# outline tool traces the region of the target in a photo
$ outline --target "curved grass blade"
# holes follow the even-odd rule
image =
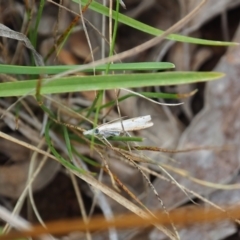
[[[63,158],[57,151],[52,144],[51,141],[49,133],[50,129],[50,122],[48,122],[45,129],[45,138],[48,145],[48,146],[53,154],[59,161],[62,165],[68,169],[78,172],[82,174],[86,174],[87,172],[85,170],[78,168],[73,165],[68,161]]]
[[[140,94],[146,97],[151,98],[170,99],[182,99],[187,98],[194,95],[197,91],[198,90],[195,90],[189,93],[185,93],[181,94],[175,93],[152,92],[137,92]],[[116,100],[112,100],[105,104],[101,106],[100,105],[100,110],[105,108],[110,107],[116,104]],[[123,96],[119,98],[118,97],[118,102],[121,102],[128,98],[133,97],[137,97],[137,95],[133,94],[127,94]],[[88,108],[81,110],[80,112],[88,110]]]
[[[71,143],[69,136],[68,131],[66,126],[63,126],[63,133],[66,145],[66,146],[69,156],[70,161],[72,162],[73,160],[72,148]]]
[[[90,165],[94,166],[95,167],[100,168],[102,167],[101,164],[100,164],[93,160],[85,156],[80,153],[73,147],[73,153],[75,154],[82,160]]]
[[[118,16],[118,21],[124,24],[143,32],[145,32],[152,35],[157,36],[161,35],[164,31],[158,29],[145,24],[138,21],[129,17],[119,13]],[[223,46],[239,45],[237,44],[239,43],[217,41],[207,40],[190,37],[174,34],[170,34],[167,38],[167,39],[181,42],[185,42],[204,45]],[[93,1],[89,7],[89,8],[101,14],[109,17],[109,9],[98,3],[94,1],[94,3]],[[87,5],[87,0],[80,0],[82,1],[76,0],[72,0],[75,2],[79,3],[79,2],[83,5]],[[117,13],[113,10],[112,18],[116,20]]]

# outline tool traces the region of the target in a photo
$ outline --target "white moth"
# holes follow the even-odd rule
[[[86,131],[83,132],[84,135],[91,135],[98,136],[104,138],[106,138],[112,136],[118,136],[122,133],[131,131],[135,131],[147,128],[153,126],[153,122],[151,120],[151,116],[149,115],[145,115],[147,116],[143,116],[129,119],[115,122],[113,123],[107,123],[105,124],[90,130]]]

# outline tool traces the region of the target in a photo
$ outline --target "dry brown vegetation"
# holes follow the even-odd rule
[[[91,146],[91,138],[86,145],[73,140],[72,144],[81,155],[74,155],[73,162],[77,166],[97,175],[72,172],[61,165],[49,151],[47,144],[41,134],[44,122],[49,116],[40,109],[37,101],[30,97],[26,98],[11,111],[4,111],[17,99],[13,98],[0,98],[0,115],[5,114],[0,121],[1,136],[0,141],[0,205],[11,212],[15,209],[23,218],[32,223],[44,222],[80,217],[87,221],[97,214],[103,214],[106,219],[131,211],[146,218],[150,212],[164,209],[165,213],[185,204],[199,204],[203,207],[214,207],[220,211],[225,211],[220,206],[238,204],[240,199],[239,152],[240,126],[238,117],[240,89],[239,79],[240,69],[240,46],[217,47],[176,42],[166,40],[151,48],[127,58],[125,62],[139,62],[162,61],[174,63],[177,71],[217,71],[227,74],[223,79],[208,83],[200,83],[170,87],[159,87],[144,89],[146,91],[188,93],[199,90],[194,96],[184,99],[184,104],[176,107],[159,106],[142,98],[129,98],[118,105],[122,116],[134,117],[148,115],[152,117],[155,126],[132,134],[144,138],[143,149],[134,148],[130,154],[126,146],[121,143]],[[45,4],[37,32],[37,42],[36,49],[43,58],[49,56],[45,65],[77,65],[101,59],[108,54],[109,46],[104,40],[108,39],[109,19],[87,8],[79,9],[79,5],[70,0],[53,2],[49,0]],[[157,225],[120,230],[112,227],[105,231],[70,231],[60,236],[70,239],[178,239],[238,239],[238,224],[232,219],[188,226],[176,226],[170,221],[172,225],[168,228]],[[178,33],[184,35],[211,40],[240,42],[240,0],[208,0],[199,11]],[[119,12],[159,29],[167,29],[185,16],[201,2],[200,0],[151,0],[145,1],[125,0],[126,9],[121,8]],[[30,36],[36,21],[39,7],[39,1],[0,1],[0,13],[1,23],[14,30]],[[79,123],[78,115],[71,110],[90,107],[96,96],[95,91],[48,96],[52,111],[64,122],[75,124]],[[31,53],[21,42],[3,37],[0,42],[1,64],[24,65],[32,65]],[[119,24],[115,50],[119,53],[139,45],[153,37],[123,24]],[[52,140],[56,149],[67,159],[69,153],[62,132],[57,131],[63,127],[57,124],[51,133]],[[119,117],[118,108],[103,109],[100,115],[109,121]],[[115,100],[117,94],[113,89],[105,94],[105,102]],[[0,82],[11,81],[20,76],[0,74]],[[60,35],[66,35],[71,26],[74,26],[66,41],[59,43]],[[82,161],[84,156],[95,161],[96,166]],[[85,28],[80,17],[75,15],[83,12]],[[69,129],[69,132],[82,136],[76,129]],[[104,22],[106,39],[101,34]],[[25,191],[28,180],[31,187]],[[126,94],[121,90],[120,96]]]

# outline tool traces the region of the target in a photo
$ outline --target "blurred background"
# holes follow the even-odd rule
[[[225,78],[213,82],[169,87],[155,87],[144,90],[184,94],[198,89],[195,95],[184,100],[184,104],[177,107],[169,107],[156,105],[141,98],[130,98],[119,104],[123,116],[133,117],[151,115],[155,126],[135,134],[144,137],[144,145],[156,146],[168,149],[191,149],[203,147],[201,151],[193,151],[182,153],[164,153],[148,152],[147,157],[161,164],[171,177],[156,166],[142,164],[153,171],[161,172],[162,179],[150,173],[148,175],[168,210],[187,204],[192,204],[190,198],[202,205],[208,205],[207,200],[219,205],[240,203],[239,151],[240,129],[240,50],[240,46],[221,47],[189,44],[166,40],[158,45],[125,60],[127,62],[170,62],[174,64],[176,71],[218,71],[226,74]],[[102,48],[103,37],[101,33],[104,29],[107,37],[109,29],[109,19],[89,9],[84,10],[85,24],[91,45],[90,49],[81,19],[76,19],[80,6],[72,0],[56,1],[10,0],[0,2],[0,22],[6,26],[29,37],[34,33],[33,28],[37,20],[39,4],[45,4],[36,34],[35,48],[46,61],[46,65],[76,65],[90,62],[107,56],[109,49],[108,45]],[[43,221],[80,217],[81,213],[71,177],[66,170],[56,162],[48,159],[32,185],[33,197],[26,197],[20,210],[20,215],[34,223],[38,222],[29,199],[33,198]],[[198,38],[220,41],[229,41],[240,42],[240,0],[209,0],[193,19],[178,34]],[[0,203],[12,212],[26,184],[31,168],[32,151],[0,137]],[[126,9],[120,7],[120,13],[164,31],[182,18],[201,2],[198,0],[150,0],[146,1],[132,0],[125,0]],[[26,98],[27,105],[31,108],[32,115],[28,112],[15,109],[0,120],[0,130],[11,136],[37,146],[45,146],[40,135],[43,113],[32,98]],[[150,209],[162,209],[158,200],[138,170],[109,153],[111,171]],[[224,221],[219,223],[196,225],[178,229],[181,239],[219,239],[240,240],[238,224],[233,221]],[[127,212],[125,208],[115,201],[101,194],[97,199],[95,193],[87,183],[77,177],[76,182],[82,197],[86,213],[99,214],[104,212],[104,202],[114,215]],[[30,53],[21,42],[7,38],[0,38],[0,64],[23,65],[31,65],[32,58]],[[139,45],[153,37],[120,23],[117,34],[115,51],[119,53]],[[117,232],[117,236],[101,232],[92,234],[92,239],[168,239],[160,231],[152,227]],[[95,92],[83,92],[78,94],[62,94],[54,97],[55,100],[73,109],[78,106],[89,107],[95,97]],[[76,20],[76,24],[59,51],[54,51],[59,37]],[[1,114],[16,98],[1,98],[0,103]],[[91,155],[91,150],[85,146],[80,146],[81,154],[100,161],[99,156]],[[70,233],[63,239],[86,239],[85,233]],[[101,177],[101,182],[112,187],[110,176],[104,173]],[[106,101],[115,100],[115,91],[106,91]],[[0,73],[0,82],[10,80],[12,76]],[[110,114],[110,118],[118,118],[117,110],[113,109]],[[187,196],[174,180],[189,190]],[[189,192],[198,193],[204,200]],[[61,117],[66,123],[72,119]],[[128,197],[127,193],[121,191],[121,195]],[[95,167],[90,167],[90,171],[95,171]],[[36,166],[42,161],[36,161]],[[48,54],[53,49],[53,54]],[[61,149],[60,143],[57,149]],[[105,5],[109,6],[108,0]]]

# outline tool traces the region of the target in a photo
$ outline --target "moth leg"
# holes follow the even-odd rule
[[[112,149],[113,147],[110,142],[109,142],[105,136],[102,136],[102,138]]]
[[[125,133],[130,137],[131,137],[131,134],[128,132]]]

